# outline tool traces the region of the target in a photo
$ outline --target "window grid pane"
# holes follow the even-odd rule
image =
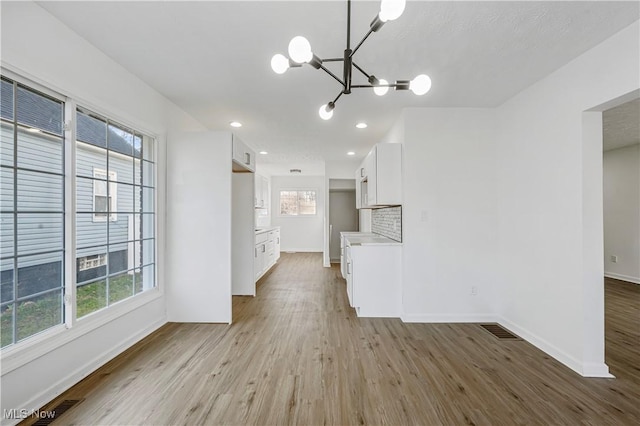
[[[17,90],[17,103],[16,107],[17,123],[23,124],[32,128],[42,130],[59,136],[63,136],[63,122],[64,106],[62,102],[57,100],[52,99],[22,85],[18,85]]]
[[[13,306],[17,306],[16,313],[16,341],[22,340],[47,329],[60,324],[63,322],[63,302],[62,298],[63,290],[59,289],[48,293],[40,295],[28,300],[23,300],[17,303]]]
[[[64,140],[62,137],[50,135],[40,132],[34,132],[29,129],[18,127],[17,138],[17,167],[31,170],[35,170],[59,174],[64,173],[63,151],[62,147]]]
[[[0,117],[8,120],[13,121],[14,115],[14,86],[12,82],[3,78],[1,81],[0,98]]]
[[[0,124],[0,164],[12,167],[14,162],[14,133],[15,125],[2,121]]]

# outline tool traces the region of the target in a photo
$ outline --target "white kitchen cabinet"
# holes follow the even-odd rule
[[[402,145],[397,143],[383,143],[375,145],[365,158],[356,172],[356,208],[371,208],[396,205],[402,205]]]
[[[255,152],[245,144],[236,136],[234,134],[232,141],[233,146],[232,150],[233,170],[238,172],[243,171],[255,172],[256,161]]]
[[[345,247],[345,252],[344,256],[345,264],[345,278],[347,286],[347,292],[349,304],[352,307],[354,307],[353,296],[353,273],[352,266],[351,247],[348,243]]]
[[[274,237],[275,239],[275,261],[279,260],[280,256],[281,249],[281,245],[280,228],[276,228]]]
[[[264,232],[262,233],[256,233],[256,241],[254,252],[254,272],[256,281],[262,276],[265,270],[267,252],[266,247],[268,234]]]
[[[255,239],[256,243],[254,253],[254,265],[255,281],[258,281],[269,269],[275,265],[280,256],[280,230],[278,226],[273,228],[267,228],[256,231],[256,235]]]
[[[401,244],[369,244],[356,242],[360,237],[346,237],[345,256],[345,268],[348,294],[350,305],[355,308],[358,317],[401,317]]]

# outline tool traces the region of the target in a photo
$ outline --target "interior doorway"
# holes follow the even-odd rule
[[[635,365],[640,356],[640,349],[637,344],[640,333],[636,322],[640,314],[640,103],[640,98],[636,98],[604,110],[602,114],[603,156],[603,223],[604,246],[603,261],[604,265],[605,331],[605,361],[614,376],[640,383],[640,373]]]
[[[329,192],[329,257],[331,263],[340,263],[340,232],[358,231],[359,225],[358,211],[356,208],[355,180],[344,180],[331,180]]]

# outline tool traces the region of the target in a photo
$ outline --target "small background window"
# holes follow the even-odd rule
[[[284,190],[280,192],[280,215],[285,216],[291,216],[314,215],[316,214],[316,201],[317,199],[315,190]]]
[[[94,168],[93,194],[94,202],[94,222],[106,221],[108,216],[110,221],[117,221],[117,190],[117,173],[113,171],[109,171],[109,182],[107,182],[107,172],[104,170]]]

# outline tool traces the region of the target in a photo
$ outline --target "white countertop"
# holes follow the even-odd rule
[[[380,235],[371,233],[351,233],[351,235],[346,233],[345,237],[348,241],[349,245],[353,246],[356,245],[366,246],[373,245],[402,245],[402,243]]]
[[[365,232],[351,231],[347,231],[345,232],[340,232],[340,235],[345,237],[354,236],[376,236],[378,235],[371,232]]]

